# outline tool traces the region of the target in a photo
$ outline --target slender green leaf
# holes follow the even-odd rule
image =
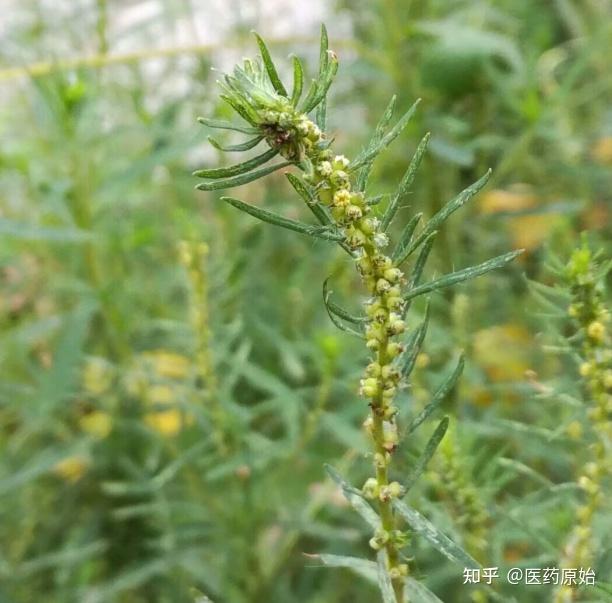
[[[434,231],[453,213],[463,206],[481,190],[485,186],[489,179],[492,171],[488,170],[484,176],[464,190],[441,209],[427,222],[423,230],[407,250],[406,257],[409,255],[424,242],[427,237]]]
[[[278,153],[278,149],[270,149],[264,153],[246,161],[235,165],[217,168],[205,169],[197,170],[193,172],[193,176],[210,179],[222,178],[226,178],[242,174],[249,172],[253,169],[266,163],[271,159],[275,157]]]
[[[290,219],[284,217],[267,210],[246,203],[231,197],[221,197],[221,200],[258,219],[271,224],[310,236],[326,240],[337,241],[342,239],[343,235],[325,228],[314,226]]]
[[[276,91],[281,95],[287,98],[289,97],[288,93],[283,84],[279,76],[268,49],[262,38],[255,32],[253,32],[255,37],[269,78]]]
[[[302,198],[306,203],[307,206],[312,212],[321,224],[326,225],[334,224],[332,220],[324,206],[320,204],[313,191],[301,180],[293,174],[288,172],[285,175],[294,189]]]
[[[392,255],[393,260],[396,265],[400,264],[397,260],[402,257],[404,250],[408,248],[412,239],[415,230],[423,214],[420,212],[415,215],[412,218],[405,226],[400,235],[398,243]]]
[[[208,118],[202,117],[198,117],[197,120],[201,123],[211,128],[229,130],[235,131],[246,134],[259,134],[260,132],[258,128],[251,127],[238,125],[232,123],[228,121]]]
[[[379,144],[382,139],[393,114],[396,104],[397,96],[393,95],[376,127],[374,132],[366,148],[365,153],[369,149],[374,148]],[[368,180],[373,166],[373,159],[366,163],[360,171],[357,180],[357,190],[362,192],[366,189]]]
[[[406,350],[402,356],[400,361],[401,365],[401,373],[403,378],[407,379],[414,367],[417,357],[420,352],[427,330],[429,322],[429,302],[426,308],[424,320],[422,322],[412,335],[406,346]]]
[[[404,519],[416,533],[422,536],[427,540],[441,553],[451,561],[456,563],[461,566],[476,569],[481,567],[479,563],[467,552],[443,533],[426,518],[400,500],[395,499],[392,504],[395,509]]]
[[[325,96],[316,109],[315,117],[315,121],[320,130],[324,132],[327,127],[327,99]]]
[[[304,102],[303,112],[308,113],[320,104],[324,100],[336,74],[338,69],[338,60],[336,55],[331,51],[327,51],[329,58],[329,63],[323,78],[320,78],[315,91],[311,99],[307,99],[308,103]]]
[[[391,144],[404,129],[407,125],[416,110],[420,100],[419,98],[406,113],[402,117],[397,123],[378,143],[361,154],[351,163],[348,169],[351,173],[365,165]]]
[[[406,430],[407,436],[415,431],[441,404],[457,382],[463,371],[464,365],[464,357],[462,354],[459,359],[456,367],[452,373],[443,381],[434,394],[430,403],[411,421]]]
[[[481,264],[448,274],[444,276],[409,290],[404,297],[406,301],[427,293],[451,286],[464,281],[479,277],[491,271],[507,264],[513,260],[523,252],[523,250],[519,250],[496,257]]]
[[[381,549],[377,554],[377,570],[378,584],[382,595],[383,603],[397,603],[391,579],[389,575],[388,568],[387,554],[385,549]]]
[[[337,316],[348,322],[359,325],[363,324],[368,321],[366,317],[353,315],[330,300],[332,292],[328,290],[327,284],[329,280],[329,276],[324,282],[323,287],[323,293],[328,309]]]
[[[325,465],[326,471],[332,480],[341,487],[344,496],[351,505],[374,530],[379,529],[381,524],[379,516],[377,514],[362,496],[361,492],[349,484],[334,468],[329,465]]]
[[[400,202],[408,192],[414,181],[417,172],[427,147],[430,137],[430,133],[427,133],[423,138],[419,144],[401,181],[397,191],[391,200],[381,220],[381,229],[386,232],[398,211]]]
[[[343,331],[351,334],[360,338],[363,338],[363,334],[347,326],[343,323],[337,318],[337,314],[331,309],[329,297],[330,297],[331,293],[328,288],[328,283],[330,276],[323,282],[323,299],[326,310],[330,319],[335,326],[339,329]]]
[[[304,555],[308,558],[315,560],[320,560],[325,566],[330,567],[346,568],[367,579],[377,584],[377,565],[372,561],[356,557],[327,554],[317,554],[315,555]]]
[[[409,601],[412,603],[443,603],[436,595],[425,586],[411,577],[408,577],[406,582],[405,591],[405,603]]]
[[[257,126],[259,119],[258,115],[251,105],[241,102],[240,102],[227,94],[221,94],[220,98],[233,108],[242,118],[253,126]]]
[[[223,145],[214,138],[212,136],[208,136],[208,140],[212,146],[216,148],[221,151],[228,152],[237,152],[249,150],[253,148],[263,140],[263,136],[257,136],[245,142],[239,144],[229,145]]]
[[[209,191],[216,190],[233,188],[256,180],[273,172],[293,164],[286,161],[281,163],[265,167],[248,173],[225,179],[211,181],[198,184],[195,188],[199,190]]]
[[[379,204],[386,195],[384,194],[380,194],[372,197],[366,198],[365,203],[370,206],[375,206]]]
[[[440,422],[429,440],[423,453],[414,466],[414,468],[404,485],[406,491],[410,490],[425,470],[428,464],[448,429],[449,421],[449,417],[444,417]]]
[[[298,57],[294,56],[292,57],[293,65],[293,88],[291,98],[291,102],[294,107],[297,106],[302,94],[303,89],[303,85],[304,75],[303,68],[301,62]]]
[[[423,272],[426,263],[432,248],[437,232],[438,231],[434,231],[426,239],[420,251],[410,276],[409,290],[419,285]],[[397,265],[402,264],[398,260]]]
[[[323,76],[327,70],[329,62],[329,44],[328,33],[325,25],[321,23],[320,38],[320,44],[319,67],[319,76]]]

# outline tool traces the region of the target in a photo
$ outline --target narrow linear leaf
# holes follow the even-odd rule
[[[253,126],[256,126],[259,118],[257,114],[251,106],[244,103],[240,103],[230,96],[226,94],[221,94],[220,98],[233,108],[242,118]]]
[[[421,99],[418,99],[406,113],[402,117],[392,129],[375,145],[360,156],[350,164],[348,170],[352,172],[362,167],[370,161],[383,150],[389,146],[405,128],[413,115]]]
[[[330,276],[323,282],[323,299],[326,310],[330,319],[335,326],[339,329],[345,332],[349,333],[362,339],[363,338],[363,334],[347,326],[343,323],[338,320],[337,316],[334,312],[330,307],[329,296],[330,298],[331,292],[328,288],[328,283]]]
[[[440,422],[428,442],[424,451],[414,466],[414,468],[404,485],[406,492],[410,490],[425,470],[429,462],[433,456],[436,450],[443,438],[449,426],[449,417],[444,417]]]
[[[429,131],[420,142],[400,183],[397,191],[391,200],[381,220],[381,228],[386,232],[398,211],[400,202],[408,192],[414,181],[417,172],[428,145],[430,137]]]
[[[409,601],[412,603],[443,603],[436,595],[425,586],[411,577],[408,577],[406,582],[405,591],[405,603]]]
[[[402,365],[401,372],[403,379],[407,379],[411,373],[415,365],[418,354],[419,354],[427,332],[429,322],[430,306],[428,302],[426,309],[424,319],[422,322],[412,335],[406,346],[406,350],[403,355],[402,359],[400,361]]]
[[[303,85],[304,75],[303,68],[301,62],[298,57],[294,56],[292,57],[293,65],[293,86],[291,98],[291,104],[295,107],[298,103],[301,97],[303,89]]]
[[[327,70],[329,62],[329,57],[328,53],[329,49],[329,43],[328,34],[326,26],[322,23],[320,34],[320,44],[319,67],[319,75],[322,76]]]
[[[361,492],[352,486],[332,467],[326,464],[325,469],[332,480],[341,487],[343,495],[351,505],[372,528],[376,530],[380,527],[381,523],[379,516],[365,500],[362,496]]]
[[[426,224],[423,230],[411,245],[406,252],[406,258],[424,242],[427,237],[434,231],[452,214],[464,205],[478,193],[487,183],[491,175],[491,170],[489,169],[484,176],[461,192],[434,215]]]
[[[246,134],[259,134],[259,129],[251,127],[237,125],[230,122],[229,121],[213,119],[202,117],[198,117],[197,121],[211,128],[229,130],[235,131]]]
[[[286,161],[281,163],[265,167],[248,173],[225,179],[211,181],[198,184],[195,188],[199,190],[209,191],[216,190],[233,188],[256,180],[282,168],[292,165],[292,163]]]
[[[317,107],[315,115],[315,122],[322,132],[327,129],[327,99],[325,96]]]
[[[312,103],[319,89],[320,84],[318,80],[312,79],[307,93],[301,104],[300,110],[303,112],[307,112],[306,107],[309,107]]]
[[[353,315],[338,305],[331,301],[331,291],[328,291],[328,285],[329,277],[324,281],[323,288],[323,294],[327,301],[328,309],[340,318],[354,324],[360,325],[366,323],[368,318]]]
[[[253,148],[263,140],[263,136],[258,136],[251,139],[243,143],[231,145],[223,145],[211,136],[208,136],[208,140],[212,146],[221,151],[228,152],[237,152],[249,150]]]
[[[331,567],[346,568],[351,570],[357,574],[375,583],[377,582],[377,565],[372,561],[356,557],[327,554],[317,554],[315,555],[305,555],[307,558],[321,561],[327,567]]]
[[[365,203],[370,206],[375,206],[379,204],[386,195],[384,194],[380,194],[372,197],[366,198]]]
[[[398,243],[392,255],[392,258],[395,264],[398,265],[398,258],[401,258],[403,253],[409,246],[416,228],[423,215],[421,211],[411,218],[402,231],[400,235]]]
[[[279,76],[268,49],[262,38],[255,31],[253,33],[255,37],[267,72],[270,80],[276,91],[287,99],[289,96]]]
[[[225,178],[243,174],[266,163],[271,159],[275,157],[278,153],[278,149],[270,149],[264,153],[244,162],[230,166],[217,168],[197,170],[193,172],[193,176],[212,179],[217,178]]]
[[[302,181],[298,177],[291,173],[286,173],[285,175],[294,189],[302,198],[306,203],[307,206],[322,225],[331,225],[333,222],[323,205],[320,204],[313,191]]]
[[[481,567],[479,563],[461,547],[444,534],[427,519],[415,510],[411,508],[402,501],[395,499],[392,504],[396,511],[401,515],[414,531],[429,541],[431,545],[448,559],[462,566],[477,569]]]
[[[389,575],[388,568],[387,554],[385,549],[381,549],[377,554],[377,570],[378,584],[382,595],[383,603],[397,603],[391,579]]]
[[[440,405],[456,384],[464,369],[464,356],[461,355],[453,372],[443,381],[434,394],[430,403],[411,421],[406,430],[406,434],[408,435],[415,431]]]
[[[497,257],[487,261],[479,265],[471,267],[445,275],[428,283],[418,286],[407,292],[404,298],[407,301],[421,295],[444,288],[451,286],[464,281],[479,277],[493,270],[501,267],[512,261],[521,254],[524,250],[518,250]]]
[[[438,231],[434,231],[426,239],[420,251],[410,276],[409,290],[419,285],[425,265],[430,254],[437,232]],[[397,265],[402,264],[398,260]]]
[[[342,239],[343,235],[333,232],[326,228],[317,227],[290,219],[284,217],[270,211],[252,205],[231,197],[221,197],[221,200],[254,217],[268,223],[313,237],[326,240],[337,241]]]
[[[393,95],[375,128],[375,130],[366,148],[362,153],[366,153],[370,148],[375,148],[383,137],[389,123],[392,117],[396,104],[397,96]],[[361,192],[365,191],[367,184],[373,165],[373,159],[372,161],[367,162],[360,171],[357,180],[357,190]]]
[[[324,100],[336,74],[339,66],[337,56],[331,51],[327,51],[329,62],[326,72],[323,78],[320,78],[315,91],[312,97],[304,107],[303,112],[308,113],[320,104]]]

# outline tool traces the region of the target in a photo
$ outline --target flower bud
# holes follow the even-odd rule
[[[392,359],[396,358],[403,350],[403,346],[400,344],[396,342],[390,342],[387,346],[386,352],[388,357]]]
[[[367,479],[362,488],[362,492],[365,498],[372,500],[378,497],[380,488],[378,483],[376,479],[372,477]]]
[[[391,287],[390,282],[383,278],[379,278],[376,284],[376,288],[377,292],[381,294],[387,292]]]
[[[588,337],[597,342],[602,342],[605,335],[605,327],[601,322],[597,321],[593,321],[588,325],[587,330]]]
[[[385,279],[392,283],[395,283],[399,281],[403,275],[401,270],[397,268],[390,268],[385,270],[383,275]]]
[[[347,218],[353,221],[355,221],[361,218],[362,216],[362,210],[358,207],[354,205],[349,205],[346,209],[346,214]]]

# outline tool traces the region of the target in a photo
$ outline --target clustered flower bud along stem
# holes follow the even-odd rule
[[[208,138],[216,148],[230,152],[248,150],[265,141],[270,150],[244,162],[228,167],[198,170],[194,175],[206,179],[196,188],[209,191],[240,186],[287,166],[296,166],[302,173],[302,180],[287,172],[287,178],[320,223],[316,226],[289,219],[230,197],[222,197],[223,201],[263,221],[317,238],[335,242],[352,257],[367,294],[363,316],[355,317],[330,301],[324,283],[324,298],[330,318],[343,330],[348,330],[345,321],[360,325],[370,358],[358,390],[371,409],[364,425],[372,444],[373,474],[359,491],[359,496],[374,502],[378,509],[379,523],[370,542],[386,575],[380,584],[385,602],[404,603],[409,600],[405,587],[408,565],[402,561],[401,549],[407,544],[407,533],[401,530],[397,504],[406,491],[401,484],[390,477],[392,460],[399,444],[397,420],[398,408],[394,403],[398,391],[414,366],[414,360],[424,337],[427,321],[411,337],[412,348],[409,354],[400,338],[406,330],[404,318],[410,299],[483,274],[506,264],[516,257],[517,252],[503,255],[477,266],[458,271],[420,286],[419,281],[437,229],[448,216],[474,196],[487,181],[488,174],[451,201],[426,223],[418,235],[413,237],[420,216],[415,216],[404,229],[401,239],[393,253],[386,253],[389,242],[386,232],[412,182],[427,144],[428,135],[421,142],[398,189],[381,217],[374,216],[373,206],[378,200],[366,198],[365,187],[374,158],[402,132],[416,108],[416,104],[387,132],[395,102],[393,97],[368,147],[353,161],[331,151],[332,140],[325,131],[327,93],[339,66],[336,55],[328,50],[327,33],[322,27],[319,73],[302,100],[303,69],[299,60],[293,56],[294,80],[291,95],[284,87],[263,41],[257,36],[262,61],[246,60],[221,82],[222,97],[249,125],[243,126],[219,120],[200,118],[201,122],[213,128],[238,131],[254,137],[241,144],[223,146],[214,139]],[[415,422],[414,429],[434,410],[459,377],[461,364],[439,389],[424,415]],[[420,247],[420,253],[408,280],[399,266]],[[334,472],[329,472],[350,496],[356,492]],[[286,161],[262,167],[277,155]],[[448,423],[445,419],[442,431],[437,430],[438,444]]]
[[[589,402],[586,411],[586,422],[593,437],[591,444],[584,446],[589,456],[582,466],[576,481],[584,492],[583,502],[577,510],[577,520],[568,540],[561,563],[561,567],[591,567],[594,562],[594,552],[597,548],[594,543],[593,524],[594,516],[604,505],[603,482],[612,472],[612,335],[610,331],[610,313],[605,304],[602,292],[607,267],[598,266],[593,253],[586,242],[574,251],[566,268],[566,278],[570,289],[571,301],[568,312],[577,329],[578,353],[581,362],[579,370]],[[577,591],[570,586],[563,586],[556,592],[556,603],[564,603],[576,600]]]

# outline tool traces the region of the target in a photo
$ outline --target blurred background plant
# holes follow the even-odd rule
[[[462,419],[437,460],[452,479],[418,486],[409,500],[489,567],[542,567],[558,565],[572,528],[578,491],[572,448],[583,426],[570,411],[560,415],[557,401],[580,388],[579,374],[542,345],[557,328],[521,275],[550,286],[556,279],[545,270],[546,246],[565,259],[580,245],[578,232],[592,230],[593,248],[610,255],[611,84],[612,8],[607,0],[535,3],[525,0],[404,2],[399,0],[297,3],[244,0],[229,2],[79,0],[8,0],[0,27],[0,536],[0,597],[8,601],[193,601],[192,586],[219,603],[372,601],[377,590],[346,572],[308,567],[303,551],[367,555],[367,529],[345,511],[343,499],[322,472],[326,460],[346,472],[368,448],[359,427],[364,411],[354,388],[363,359],[341,351],[351,343],[328,324],[316,284],[322,273],[333,274],[337,294],[355,286],[351,265],[321,245],[258,224],[193,192],[192,168],[219,163],[194,120],[200,113],[225,118],[210,67],[227,68],[251,48],[250,28],[265,35],[275,55],[301,54],[314,70],[318,24],[325,19],[344,71],[329,108],[329,126],[338,132],[337,149],[360,149],[388,98],[396,92],[403,109],[422,96],[421,109],[371,180],[392,191],[424,130],[433,134],[409,210],[428,215],[490,167],[494,169],[490,186],[440,235],[429,273],[477,263],[515,246],[528,249],[521,264],[434,297],[430,327],[416,380],[404,404],[417,412],[462,348],[467,355],[464,377],[443,410]],[[442,601],[462,601],[479,589],[462,585],[462,572],[417,538],[414,543],[418,575]],[[240,191],[246,200],[298,216],[300,205],[287,205],[288,189],[281,176]],[[608,601],[612,559],[605,546],[594,562],[601,587],[579,592],[583,600]],[[551,586],[511,586],[499,580],[502,600],[541,601],[553,596]],[[417,439],[405,452],[407,469],[425,443]],[[603,515],[597,531],[610,533],[610,518]]]

